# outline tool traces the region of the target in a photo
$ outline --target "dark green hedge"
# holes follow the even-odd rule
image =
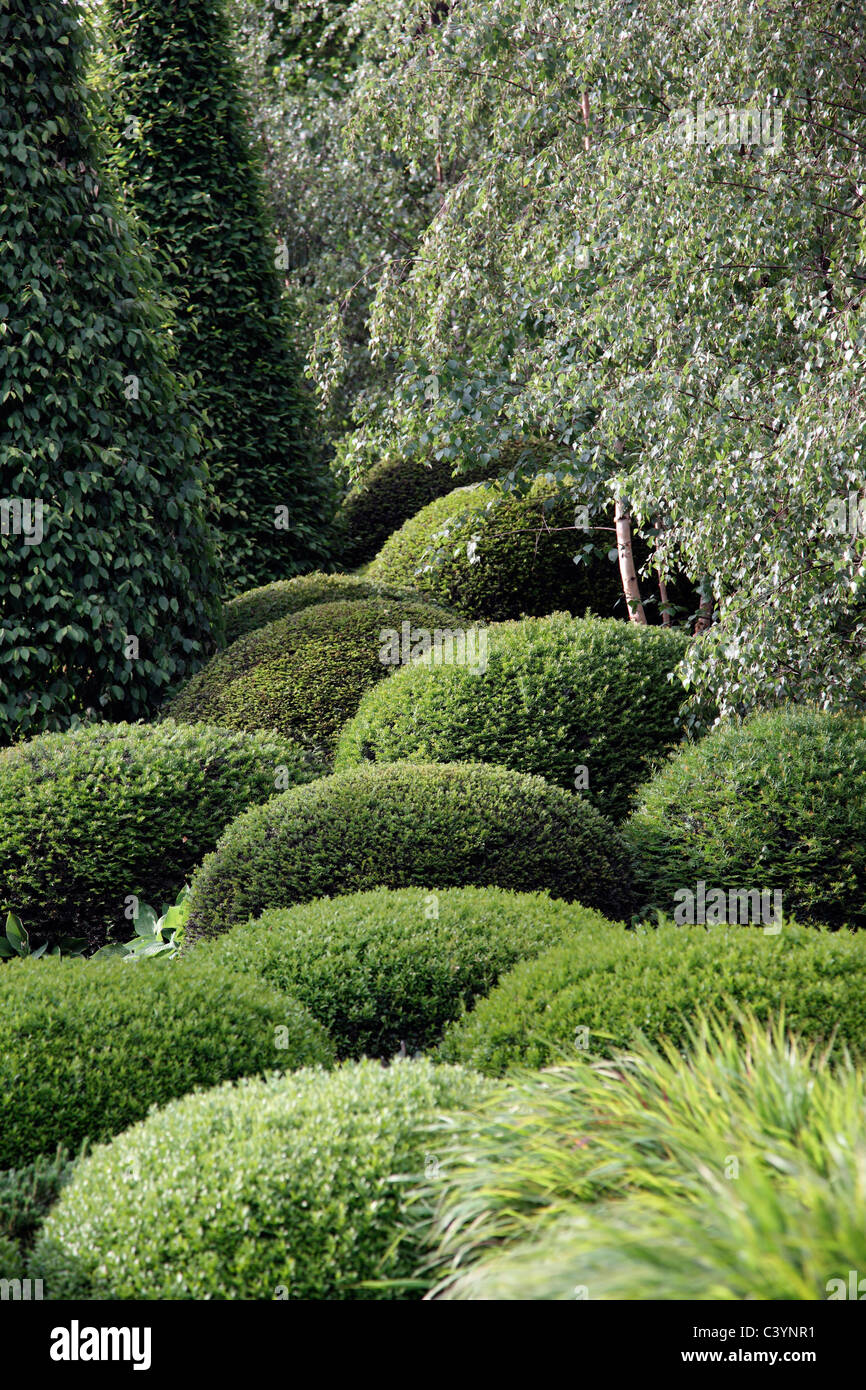
[[[5,1041],[0,1059],[0,1168],[22,1165],[62,1144],[75,1152],[85,1140],[106,1139],[145,1115],[152,1104],[162,1104],[193,1089],[270,1070],[329,1063],[333,1053],[326,1033],[300,1005],[253,976],[232,978],[207,962],[153,962],[134,965],[118,960],[89,961],[48,957],[9,963],[0,968],[0,1013]]]
[[[308,607],[336,601],[382,597],[387,599],[418,598],[411,591],[384,585],[372,580],[349,574],[315,572],[288,580],[280,580],[242,593],[224,606],[225,633],[226,643],[230,644],[247,633]]]
[[[271,729],[312,742],[327,753],[343,724],[355,713],[363,693],[395,669],[381,660],[383,630],[401,631],[403,622],[425,629],[452,627],[461,620],[433,604],[412,596],[396,599],[372,598],[317,604],[249,633],[213,659],[167,706],[166,712],[178,719],[204,720],[225,727],[248,730]]]
[[[57,1153],[41,1156],[29,1164],[0,1171],[0,1279],[22,1279],[27,1277],[27,1262],[29,1253],[47,1214],[74,1170],[74,1164],[65,1150],[59,1147]]]
[[[227,829],[214,853],[206,857],[192,883],[188,938],[215,935],[272,907],[287,907],[322,896],[384,886],[438,888],[493,885],[518,891],[550,890],[551,895],[618,915],[629,899],[628,861],[616,829],[584,801],[539,779],[494,766],[397,763],[356,768],[289,792],[241,816]]]
[[[482,675],[467,664],[439,664],[432,656],[405,668],[366,694],[355,717],[342,732],[334,764],[338,770],[366,760],[385,762],[401,759],[492,762],[540,775],[566,788],[579,790],[598,810],[616,819],[626,814],[634,791],[653,766],[683,735],[677,715],[686,693],[679,681],[671,678],[688,645],[688,636],[679,630],[643,627],[618,621],[560,615],[492,626],[487,633],[487,668]]]
[[[205,477],[189,393],[174,372],[179,362],[165,328],[167,314],[155,272],[121,212],[106,170],[96,111],[84,84],[87,36],[79,6],[50,0],[0,5],[1,100],[0,105],[0,352],[0,501],[10,504],[10,522],[0,528],[0,742],[67,725],[90,710],[108,718],[138,718],[151,712],[171,686],[199,667],[220,635],[220,618],[213,538],[205,518]]]
[[[213,513],[223,539],[223,562],[229,594],[313,567],[327,557],[326,533],[333,510],[329,473],[312,445],[313,413],[303,383],[300,355],[293,341],[284,298],[285,271],[280,271],[258,156],[254,154],[225,0],[201,0],[183,5],[174,0],[105,0],[109,100],[114,134],[112,163],[130,205],[147,231],[154,254],[177,303],[176,337],[185,369],[197,375],[197,403],[206,414],[209,478],[218,503]]]
[[[664,1036],[680,1047],[687,1042],[687,1025],[702,1010],[724,1008],[726,1001],[753,1009],[760,1018],[771,1018],[783,1006],[787,1025],[809,1039],[826,1042],[833,1036],[860,1057],[866,1057],[866,1015],[863,1004],[866,975],[866,935],[848,932],[831,933],[786,923],[776,936],[751,926],[711,927],[663,925],[629,932],[618,926],[585,923],[569,939],[514,967],[485,999],[446,1031],[440,1054],[447,1060],[464,1062],[490,1075],[500,1075],[513,1066],[541,1067],[582,1052],[608,1056],[618,1047],[628,1047],[640,1031],[654,1041]]]
[[[407,1211],[407,1190],[429,1164],[429,1126],[441,1109],[461,1109],[476,1102],[490,1084],[469,1073],[420,1061],[398,1061],[388,1068],[369,1062],[222,1087],[170,1104],[82,1161],[44,1226],[33,1264],[51,1296],[135,1300],[333,1300],[418,1298],[423,1289],[412,1277],[423,1247],[423,1233]]]
[[[335,520],[335,545],[341,561],[348,568],[355,568],[373,559],[389,536],[430,502],[453,490],[455,484],[454,461],[450,459],[387,457],[378,462],[357,486],[348,493],[338,509]],[[488,479],[498,470],[495,462],[461,469],[460,485]]]
[[[275,735],[244,735],[205,726],[176,725],[168,721],[158,726],[97,724],[64,733],[47,734],[0,752],[0,907],[13,907],[36,940],[68,934],[87,936],[93,945],[101,943],[112,927],[130,935],[127,898],[132,895],[158,909],[174,897],[229,821],[247,807],[297,783],[311,780],[320,771],[292,741]]]
[[[720,727],[701,743],[682,749],[640,793],[635,811],[625,830],[638,860],[637,904],[674,914],[677,889],[695,890],[700,880],[710,889],[780,890],[784,912],[809,922],[866,926],[866,720],[793,705]]]
[[[329,1032],[340,1057],[389,1059],[401,1050],[412,1053],[437,1043],[445,1024],[493,986],[501,974],[522,959],[530,958],[586,923],[605,925],[604,918],[577,905],[551,900],[546,893],[525,894],[490,887],[446,889],[433,894],[422,889],[368,891],[265,912],[259,920],[237,926],[216,941],[199,944],[193,955],[214,958],[228,975],[250,971],[301,1001]]]

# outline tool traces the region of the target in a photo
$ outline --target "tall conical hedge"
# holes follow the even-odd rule
[[[91,98],[82,83],[87,39],[78,0],[0,0],[0,743],[33,731],[62,728],[89,709],[109,718],[137,718],[157,705],[165,688],[191,674],[207,655],[220,624],[212,540],[206,523],[199,437],[180,381],[167,357],[166,312],[154,277],[105,181]]]
[[[291,344],[282,293],[279,246],[268,230],[263,181],[252,147],[224,0],[107,0],[105,24],[115,167],[131,204],[147,230],[160,267],[179,303],[178,337],[183,365],[199,374],[199,400],[209,420],[209,469],[218,504],[223,564],[230,594],[321,565],[330,507],[326,468],[315,463],[310,443],[311,411],[301,380],[300,362]]]

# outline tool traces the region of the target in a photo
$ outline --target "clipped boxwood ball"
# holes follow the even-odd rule
[[[342,563],[348,568],[355,568],[371,560],[391,534],[428,503],[452,490],[455,486],[454,461],[450,459],[387,457],[375,464],[360,483],[347,494],[335,517],[336,543]],[[461,468],[460,481],[462,485],[490,478],[499,468],[494,461]]]
[[[0,1057],[0,1168],[21,1165],[62,1145],[74,1151],[86,1139],[105,1140],[148,1112],[148,1108],[203,1086],[270,1070],[330,1063],[333,1053],[325,1032],[299,1004],[252,975],[233,978],[208,961],[156,962],[136,965],[120,960],[45,958],[12,962],[0,968],[0,1015],[5,1042]]]
[[[382,633],[422,630],[450,630],[461,620],[430,602],[408,596],[400,599],[370,598],[314,605],[245,635],[211,660],[170,703],[166,712],[177,719],[202,720],[245,731],[269,729],[303,740],[327,753],[344,722],[355,713],[363,693],[395,668],[382,657],[392,654]]]
[[[368,1056],[389,1059],[402,1048],[410,1053],[427,1049],[439,1040],[444,1025],[480,995],[487,994],[502,973],[521,959],[530,958],[585,923],[606,924],[602,917],[575,904],[552,900],[546,893],[515,893],[500,889],[467,887],[428,892],[423,889],[375,890],[265,912],[257,921],[237,926],[216,941],[201,944],[192,955],[215,958],[228,975],[251,970],[304,1003],[328,1031],[341,1058]]]
[[[287,580],[280,580],[242,593],[224,605],[225,629],[225,645],[229,645],[245,634],[308,607],[329,602],[375,597],[394,598],[418,598],[411,591],[380,583],[372,579],[350,574],[314,572]]]
[[[130,935],[127,898],[131,895],[157,908],[173,900],[203,855],[214,846],[221,831],[239,812],[291,785],[310,780],[321,770],[294,741],[275,735],[252,735],[167,721],[159,725],[97,724],[61,733],[46,734],[0,752],[0,905],[14,908],[35,941],[71,933],[101,944],[109,927]]]
[[[612,522],[603,516],[594,516],[590,533],[575,528],[578,513],[570,492],[561,492],[549,473],[540,475],[526,494],[504,493],[495,483],[460,487],[424,507],[387,540],[365,573],[384,582],[413,586],[475,618],[493,621],[544,615],[564,609],[579,617],[587,612],[627,619],[629,614],[623,597]],[[690,586],[681,580],[669,582],[669,601],[686,614],[696,609],[697,599]],[[642,576],[640,586],[649,623],[661,621],[657,580]],[[641,536],[634,535],[635,563],[642,569],[650,553]],[[582,554],[590,558],[577,564],[574,558]]]
[[[376,1062],[353,1063],[332,1072],[309,1070],[287,1076],[226,1086],[180,1100],[155,1113],[80,1163],[44,1226],[32,1265],[52,1296],[132,1300],[334,1300],[419,1298],[424,1290],[412,1279],[423,1248],[423,1227],[407,1210],[407,1191],[419,1181],[435,1139],[427,1130],[440,1111],[463,1110],[475,1104],[492,1084],[462,1070],[421,1061],[398,1061],[386,1069]]]
[[[677,926],[670,922],[629,932],[621,927],[587,922],[567,939],[504,974],[496,988],[447,1030],[439,1054],[447,1060],[466,1063],[489,1075],[500,1075],[513,1066],[541,1067],[582,1052],[606,1056],[633,1043],[639,1031],[656,1041],[665,1036],[678,1047],[686,1046],[688,1022],[707,1009],[750,1008],[762,1019],[774,1017],[783,1006],[786,1026],[810,1040],[825,1042],[833,1035],[859,1057],[866,1057],[866,1015],[862,1006],[866,972],[866,936],[846,931],[835,933],[786,923],[778,936],[746,926],[717,927]]]
[[[584,801],[539,779],[496,766],[396,763],[358,767],[274,798],[266,807],[254,808],[234,821],[193,878],[187,939],[217,934],[272,907],[286,907],[318,897],[377,887],[441,889],[469,885],[493,885],[518,891],[548,890],[551,895],[618,915],[629,898],[628,858],[615,828]]]
[[[728,897],[732,890],[780,891],[782,911],[809,923],[866,926],[866,722],[863,717],[824,712],[808,707],[791,706],[718,727],[704,741],[680,750],[639,794],[635,812],[624,829],[635,850],[638,870],[637,901],[640,907],[656,907],[671,915],[689,906],[680,889],[698,895],[697,883],[705,883],[704,895],[718,888]]]
[[[675,629],[652,628],[597,618],[579,619],[560,614],[493,626],[486,633],[486,669],[463,662],[461,653],[431,654],[399,670],[365,696],[354,719],[342,731],[334,764],[338,770],[366,760],[385,762],[403,759],[492,762],[539,775],[561,786],[580,791],[599,810],[616,819],[625,815],[634,790],[648,776],[653,761],[671,749],[683,733],[677,715],[686,693],[672,674],[688,646],[689,636]]]

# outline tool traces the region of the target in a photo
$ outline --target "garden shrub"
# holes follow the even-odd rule
[[[727,893],[736,888],[781,891],[783,912],[807,922],[866,927],[866,725],[862,717],[793,705],[718,727],[705,741],[681,749],[641,792],[625,832],[633,845],[638,869],[637,904],[674,915],[678,889],[695,892],[698,881]]]
[[[276,735],[252,735],[168,722],[155,726],[94,724],[63,733],[46,734],[0,752],[0,904],[14,908],[31,934],[52,939],[71,933],[99,944],[109,929],[124,927],[129,935],[128,898],[132,895],[157,908],[174,899],[193,869],[234,815],[289,785],[310,780],[320,770],[294,742]]]
[[[153,711],[168,686],[185,678],[205,660],[220,634],[220,610],[213,538],[205,518],[206,481],[189,396],[179,377],[160,286],[147,256],[121,213],[106,168],[93,102],[84,82],[90,44],[81,6],[50,0],[0,6],[0,51],[4,58],[0,109],[0,286],[2,446],[0,464],[0,742],[66,726],[91,710],[106,718],[138,718]]]
[[[439,889],[491,885],[522,892],[549,889],[550,895],[616,915],[629,897],[628,862],[617,830],[588,804],[542,780],[495,766],[394,763],[358,767],[285,793],[235,819],[197,872],[192,883],[186,940],[219,933],[272,907],[286,907],[318,897],[378,887]]]
[[[333,1051],[324,1031],[301,1005],[252,976],[232,978],[210,963],[189,961],[132,966],[119,960],[88,961],[46,957],[39,960],[15,962],[0,969],[0,1015],[3,1019],[4,1045],[0,1066],[0,1168],[20,1166],[63,1145],[76,1151],[84,1140],[104,1140],[145,1115],[152,1104],[162,1104],[195,1088],[265,1071],[329,1063]]]
[[[338,509],[335,520],[336,544],[341,561],[347,568],[355,568],[373,559],[392,533],[430,502],[452,491],[455,485],[454,460],[397,456],[382,458],[347,495]],[[489,462],[461,469],[460,485],[485,480],[497,471],[495,463]]]
[[[554,1070],[514,1078],[505,1096],[482,1102],[453,1136],[433,1132],[428,1143],[441,1162],[430,1176],[418,1209],[435,1215],[436,1256],[423,1270],[442,1298],[496,1300],[737,1300],[825,1300],[849,1285],[849,1270],[866,1268],[866,1227],[862,1219],[862,1155],[866,1146],[866,1076],[862,1066],[786,1037],[781,1023],[759,1024],[747,1016],[736,1022],[699,1020],[687,1042],[685,1058],[674,1043],[658,1048],[643,1040],[606,1063],[572,1062]]]
[[[366,891],[265,912],[258,920],[237,926],[214,942],[201,944],[193,954],[217,959],[226,974],[251,971],[301,1001],[327,1030],[340,1057],[389,1059],[403,1048],[410,1053],[433,1046],[446,1023],[494,986],[499,976],[519,960],[530,958],[583,925],[611,928],[604,918],[579,906],[549,899],[547,893],[519,894],[500,889],[466,887],[428,893],[421,889]]]
[[[371,598],[316,604],[247,634],[218,655],[167,705],[167,713],[178,719],[195,719],[242,730],[270,729],[308,741],[327,753],[344,722],[356,712],[362,694],[395,668],[382,660],[384,629],[401,633],[404,622],[412,628],[449,629],[461,620],[433,604],[412,596],[404,598]]]
[[[288,580],[280,580],[242,593],[224,606],[226,644],[230,644],[247,633],[308,607],[340,600],[376,598],[397,599],[419,597],[408,590],[403,590],[352,574],[315,572]]]
[[[364,760],[387,761],[402,759],[493,762],[542,776],[563,787],[578,789],[602,812],[616,819],[626,814],[632,794],[657,759],[677,742],[684,731],[677,715],[686,693],[673,673],[690,640],[683,632],[595,618],[573,619],[564,613],[493,626],[487,633],[487,664],[483,674],[457,658],[441,661],[434,652],[399,671],[365,695],[355,717],[342,732],[334,764],[339,770]]]
[[[576,507],[570,491],[561,491],[548,473],[537,477],[527,492],[505,492],[495,483],[460,487],[424,507],[389,538],[364,572],[383,581],[415,587],[474,618],[497,621],[567,610],[576,617],[588,612],[625,619],[629,617],[622,591],[611,518],[594,515],[590,533],[575,528]],[[640,579],[648,621],[660,621],[658,586],[650,579]],[[689,613],[697,604],[691,589],[680,580],[669,584],[669,600]],[[635,563],[641,568],[649,556],[645,541],[634,535]]]
[[[229,594],[320,565],[327,556],[326,533],[334,510],[330,476],[313,443],[313,411],[303,383],[303,366],[286,311],[279,247],[272,236],[259,159],[254,151],[233,44],[232,22],[225,0],[196,0],[195,5],[179,5],[173,0],[106,0],[104,29],[108,104],[114,136],[111,162],[129,205],[148,232],[149,244],[178,306],[174,333],[185,369],[196,376],[197,402],[208,422],[208,472],[216,502],[214,517],[223,541],[223,566]]]
[[[834,1036],[856,1056],[866,1058],[866,1015],[862,1006],[866,976],[866,936],[845,931],[832,933],[785,923],[777,936],[746,926],[679,926],[669,923],[636,931],[586,921],[571,937],[504,973],[496,988],[447,1031],[440,1052],[446,1060],[464,1062],[487,1074],[500,1075],[513,1066],[543,1066],[574,1054],[577,1048],[608,1057],[613,1049],[630,1045],[640,1031],[653,1040],[664,1037],[680,1048],[685,1044],[690,1020],[707,1007],[721,1012],[728,1001],[751,1010],[758,1018],[768,1018],[783,1006],[787,1023],[803,1037],[824,1043]]]
[[[65,1149],[59,1147],[56,1153],[41,1156],[25,1166],[0,1171],[0,1279],[26,1278],[27,1257],[48,1212],[74,1170],[74,1164]]]
[[[105,1299],[334,1300],[418,1298],[418,1285],[410,1281],[424,1238],[405,1221],[407,1183],[422,1172],[429,1147],[426,1129],[440,1109],[460,1109],[477,1101],[489,1084],[459,1069],[405,1060],[385,1068],[374,1062],[353,1063],[332,1072],[305,1070],[294,1075],[221,1087],[171,1104],[83,1160],[47,1222],[33,1263],[54,1297],[90,1295]]]

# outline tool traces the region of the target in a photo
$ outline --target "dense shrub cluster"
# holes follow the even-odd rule
[[[784,1036],[784,1029],[744,1018],[738,1027],[700,1021],[689,1038],[685,1056],[674,1044],[658,1049],[643,1041],[611,1062],[591,1066],[581,1061],[518,1079],[502,1099],[493,1096],[450,1144],[445,1134],[430,1141],[442,1162],[428,1183],[427,1210],[434,1209],[439,1242],[435,1263],[440,1296],[465,1299],[722,1300],[825,1300],[848,1286],[848,1271],[866,1261],[866,1229],[862,1221],[862,1155],[866,1141],[866,1076],[861,1066],[828,1057]]]
[[[780,890],[784,912],[810,922],[866,926],[866,724],[863,719],[793,705],[720,727],[699,744],[683,748],[640,794],[635,812],[626,829],[638,864],[637,902],[673,914],[678,890],[694,890],[698,881],[728,893],[731,889]]]
[[[75,1151],[84,1140],[106,1139],[146,1114],[149,1108],[197,1088],[246,1075],[328,1062],[333,1054],[325,1032],[300,1005],[253,977],[232,979],[206,962],[136,966],[115,960],[88,961],[47,958],[6,964],[0,971],[0,1015],[3,1019],[4,1046],[0,1064],[0,1168],[22,1165],[62,1144]]]
[[[847,932],[830,933],[787,923],[777,936],[749,926],[713,927],[661,925],[632,932],[587,921],[568,939],[513,967],[495,989],[447,1032],[441,1051],[446,1060],[463,1062],[496,1076],[516,1065],[543,1066],[581,1051],[604,1055],[633,1043],[639,1031],[654,1041],[664,1037],[680,1048],[687,1043],[689,1023],[701,1009],[747,1006],[760,1018],[769,1018],[783,1006],[787,1023],[803,1037],[822,1042],[833,1039],[859,1057],[866,1058],[866,1017],[862,1008],[866,972],[866,935]]]
[[[55,1154],[41,1156],[26,1165],[0,1171],[0,1279],[20,1279],[26,1277],[27,1257],[45,1217],[74,1170],[74,1164],[64,1149],[60,1148]]]
[[[621,840],[612,825],[580,799],[539,779],[494,766],[396,763],[355,768],[283,794],[235,819],[192,880],[188,939],[217,934],[272,907],[287,907],[321,896],[383,886],[438,888],[491,885],[518,891],[549,890],[552,895],[617,915],[628,901],[628,863]]]
[[[402,1049],[410,1053],[433,1046],[446,1023],[490,990],[500,975],[518,961],[530,958],[579,928],[612,929],[602,917],[577,905],[551,900],[546,893],[518,894],[495,888],[456,888],[433,893],[421,889],[368,891],[265,912],[259,920],[237,926],[214,942],[200,944],[193,956],[211,956],[227,974],[252,971],[302,1002],[327,1030],[340,1057],[391,1057]]]
[[[381,459],[347,495],[339,508],[335,519],[336,545],[341,561],[348,568],[354,568],[372,560],[390,536],[431,501],[452,491],[455,485],[453,460],[397,456]],[[460,483],[464,485],[489,478],[497,465],[480,463],[474,467],[461,469]]]
[[[116,199],[106,172],[92,99],[84,85],[86,34],[79,5],[35,0],[0,7],[0,51],[4,58],[0,109],[0,337],[0,504],[0,742],[67,725],[90,710],[108,718],[140,717],[155,709],[167,686],[185,678],[204,661],[219,634],[219,584],[212,538],[205,519],[205,475],[189,397],[177,376],[161,288]]]
[[[73,932],[100,943],[109,927],[129,927],[128,898],[133,895],[157,908],[174,897],[204,853],[213,847],[226,824],[248,806],[274,795],[278,787],[311,780],[318,770],[295,743],[279,736],[235,734],[205,726],[186,726],[167,721],[159,726],[97,724],[64,733],[46,734],[0,752],[0,904],[14,908],[31,934],[49,938]]]
[[[288,580],[280,580],[243,592],[224,606],[225,633],[226,643],[230,644],[247,633],[310,606],[344,600],[375,598],[399,599],[417,597],[409,591],[382,584],[370,579],[351,574],[315,572]]]
[[[492,762],[540,775],[562,786],[579,790],[601,811],[617,819],[626,813],[633,792],[659,758],[683,736],[678,714],[686,694],[673,673],[689,642],[686,634],[672,629],[646,628],[619,621],[557,615],[492,626],[487,635],[487,666],[483,673],[457,659],[440,661],[435,653],[405,668],[367,694],[341,736],[334,765],[339,769],[365,760],[384,761],[403,759]]]
[[[369,1299],[418,1297],[419,1287],[413,1277],[419,1257],[419,1234],[405,1218],[407,1182],[422,1175],[429,1146],[427,1127],[440,1110],[473,1104],[488,1084],[458,1068],[436,1067],[425,1061],[398,1061],[386,1069],[373,1062],[353,1063],[333,1072],[307,1070],[291,1076],[222,1087],[171,1104],[84,1160],[45,1225],[34,1265],[54,1297],[90,1295],[110,1299]]]
[[[382,632],[402,632],[403,625],[428,630],[450,629],[460,620],[431,603],[412,597],[396,599],[372,598],[316,604],[247,634],[211,661],[168,706],[166,712],[178,719],[202,720],[241,730],[272,729],[329,750],[342,725],[356,712],[362,694],[395,668],[382,659],[383,647],[391,654]]]

